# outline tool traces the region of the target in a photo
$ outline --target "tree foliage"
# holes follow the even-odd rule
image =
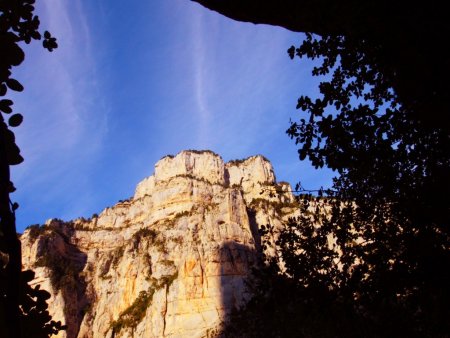
[[[32,270],[22,271],[22,278],[21,282],[22,291],[20,300],[22,335],[23,337],[46,338],[58,333],[58,332],[67,328],[62,325],[60,321],[56,322],[53,320],[48,311],[48,305],[46,301],[50,298],[50,293],[44,290],[41,290],[39,284],[33,287],[28,284],[33,280],[35,275]]]
[[[318,37],[308,34],[302,46],[288,49],[290,57],[320,57],[323,63],[313,70],[313,75],[332,74],[330,79],[320,84],[321,97],[314,101],[308,97],[300,97],[297,107],[306,113],[306,117],[292,124],[287,133],[300,145],[299,154],[301,159],[308,158],[315,167],[327,166],[337,172],[330,195],[328,216],[323,219],[320,226],[313,229],[318,237],[333,236],[340,254],[337,261],[316,246],[320,259],[328,261],[333,274],[332,288],[339,291],[339,295],[350,300],[372,316],[379,315],[383,304],[390,304],[409,313],[418,330],[442,334],[450,329],[443,319],[449,314],[450,250],[450,205],[445,195],[450,185],[450,139],[447,126],[431,126],[415,116],[397,93],[396,82],[380,68],[377,59],[378,52],[362,42],[344,36],[330,37]],[[305,242],[302,236],[325,211],[316,209],[312,220],[300,219],[292,223],[281,237],[280,244]],[[301,266],[305,259],[296,253],[283,250],[291,269]],[[312,205],[308,199],[301,204],[304,211]],[[445,99],[436,94],[436,101]],[[312,272],[319,267],[311,266]]]
[[[445,194],[450,186],[450,139],[447,126],[437,127],[415,117],[397,93],[394,81],[378,67],[376,52],[371,49],[373,45],[344,36],[331,36],[319,37],[309,33],[301,46],[288,49],[289,57],[319,58],[321,63],[313,69],[313,76],[325,76],[319,87],[321,96],[317,98],[299,97],[297,108],[304,112],[298,122],[292,122],[287,132],[300,147],[299,156],[301,160],[308,159],[317,169],[326,166],[336,172],[332,188],[324,191],[324,196],[306,195],[299,199],[301,216],[291,220],[281,232],[276,244],[281,256],[268,259],[275,271],[272,275],[287,281],[291,286],[291,297],[282,302],[286,316],[299,320],[295,314],[305,311],[305,304],[325,304],[326,311],[344,313],[352,320],[326,321],[319,313],[313,314],[312,323],[304,323],[290,334],[311,328],[317,320],[330,330],[324,332],[324,336],[350,336],[348,329],[355,325],[363,330],[352,332],[358,336],[444,336],[449,333],[450,297],[448,286],[450,282],[450,204]],[[271,287],[271,294],[275,296],[287,288]],[[370,335],[363,331],[370,327]],[[315,336],[312,332],[304,336]]]
[[[29,320],[43,324],[40,331],[33,330],[33,336],[49,336],[54,330],[58,331],[61,327],[52,322],[47,325],[48,319],[42,303],[42,293],[35,289],[31,291],[27,284],[30,280],[26,278],[30,274],[24,275],[21,271],[21,254],[20,241],[17,237],[15,222],[15,211],[18,207],[17,203],[11,202],[9,194],[16,190],[10,179],[10,166],[20,164],[23,160],[15,140],[15,135],[11,129],[19,126],[23,120],[23,114],[14,112],[13,101],[6,97],[9,91],[23,92],[24,88],[20,82],[12,77],[12,68],[21,64],[25,58],[25,54],[21,47],[21,43],[29,44],[32,40],[43,40],[43,47],[50,51],[57,47],[56,39],[47,31],[42,34],[39,31],[40,20],[34,13],[34,0],[0,0],[0,143],[0,252],[3,259],[0,268],[0,292],[1,300],[0,307],[1,315],[2,336],[11,337],[20,337],[27,332],[21,329]],[[38,298],[36,306],[30,305],[32,301],[27,296],[32,294]]]
[[[285,0],[281,2],[276,0],[192,0],[235,20],[254,23],[280,26],[295,32],[310,32],[323,37],[345,37],[367,56],[376,62],[377,68],[391,83],[398,96],[413,118],[420,120],[425,125],[450,129],[448,113],[450,102],[444,98],[450,90],[449,78],[450,74],[450,53],[445,43],[450,29],[450,23],[444,3],[434,0],[424,3],[417,2],[405,3],[385,0],[375,1],[365,1],[343,0],[336,2],[321,0]]]
[[[288,56],[315,59],[319,62],[311,73],[324,79],[320,84],[318,97],[301,96],[296,107],[303,112],[291,125],[287,132],[299,147],[299,159],[310,161],[315,168],[329,167],[337,174],[329,190],[320,190],[321,196],[306,195],[299,199],[302,216],[289,222],[278,238],[277,245],[280,256],[268,259],[274,281],[265,288],[282,301],[274,309],[285,309],[284,316],[267,317],[255,331],[261,334],[273,327],[289,327],[286,320],[298,328],[285,334],[275,331],[274,336],[329,336],[447,336],[450,331],[448,320],[450,316],[450,202],[446,196],[450,187],[450,154],[449,93],[450,57],[445,43],[449,30],[449,21],[440,3],[434,1],[424,4],[404,4],[385,1],[371,2],[342,1],[334,4],[322,1],[261,1],[193,0],[236,20],[278,25],[307,34],[301,46],[288,48]],[[346,313],[335,322],[325,320],[314,308],[317,303],[326,304],[326,312]],[[249,312],[273,305],[265,292],[249,304]],[[305,321],[295,314],[306,312],[309,321]],[[283,297],[283,292],[289,292],[290,297]],[[353,326],[353,335],[346,330]],[[317,320],[324,325],[314,325]]]

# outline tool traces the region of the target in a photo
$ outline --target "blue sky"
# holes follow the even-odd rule
[[[58,40],[59,48],[50,54],[37,44],[25,46],[26,61],[12,73],[25,85],[25,91],[14,96],[15,110],[24,114],[24,123],[14,131],[26,162],[13,168],[13,180],[18,190],[11,197],[21,205],[16,214],[19,233],[28,225],[56,217],[67,220],[82,216],[87,217],[133,195],[136,184],[153,173],[153,166],[161,157],[187,149],[210,149],[221,155],[225,161],[262,154],[271,160],[279,181],[284,180],[294,185],[300,180],[305,187],[316,188],[330,185],[330,172],[313,170],[308,162],[299,162],[294,142],[285,134],[290,118],[297,119],[300,112],[295,109],[299,95],[316,95],[318,80],[310,75],[311,65],[310,61],[290,60],[286,51],[292,44],[299,45],[303,36],[277,27],[248,24],[232,21],[187,0],[118,1],[80,0],[40,0],[37,9],[42,29],[48,29]]]

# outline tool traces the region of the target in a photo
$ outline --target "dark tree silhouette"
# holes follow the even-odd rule
[[[16,144],[14,133],[9,129],[19,126],[24,118],[20,113],[13,113],[13,101],[4,98],[9,90],[21,92],[23,88],[19,81],[11,77],[12,68],[19,65],[23,62],[25,55],[19,44],[23,42],[27,44],[34,40],[40,40],[42,36],[38,30],[40,23],[38,17],[34,15],[34,0],[0,0],[0,98],[0,150],[0,252],[5,259],[0,269],[2,280],[0,284],[2,334],[7,337],[22,337],[20,319],[28,309],[37,309],[33,307],[29,308],[21,300],[26,299],[24,295],[25,290],[21,277],[21,250],[20,241],[17,237],[14,212],[18,207],[18,203],[12,203],[9,196],[15,189],[13,184],[10,180],[10,166],[20,164],[23,160],[19,148]],[[47,30],[43,36],[43,47],[50,51],[57,47],[56,41]],[[38,308],[43,306],[38,299]],[[32,314],[44,313],[40,310]],[[6,123],[5,117],[9,116]]]
[[[426,125],[449,129],[448,121],[449,101],[444,97],[449,90],[450,58],[445,42],[450,30],[448,16],[443,3],[434,0],[426,3],[403,3],[384,0],[375,2],[343,0],[336,3],[322,0],[286,0],[282,1],[270,0],[265,1],[251,0],[191,0],[235,20],[260,24],[267,24],[280,26],[296,32],[308,32],[325,37],[334,37],[345,36],[347,40],[346,47],[364,54],[365,59],[369,58],[371,62],[395,91],[399,99],[408,111],[409,117],[421,121]]]
[[[450,282],[450,203],[443,193],[450,189],[450,141],[448,125],[437,124],[419,116],[444,106],[444,94],[434,90],[433,97],[422,97],[413,92],[405,94],[389,73],[379,66],[377,52],[365,46],[365,42],[344,36],[319,37],[308,34],[300,48],[291,47],[288,51],[290,57],[320,57],[323,63],[313,70],[313,75],[331,74],[331,78],[320,84],[321,97],[314,99],[301,96],[296,107],[307,113],[300,121],[292,123],[287,133],[301,146],[299,151],[300,159],[308,158],[316,168],[326,166],[337,172],[332,189],[327,192],[330,198],[325,204],[321,199],[301,199],[301,205],[303,216],[295,222],[291,222],[279,240],[288,274],[305,285],[316,284],[336,291],[336,298],[352,304],[363,317],[380,318],[386,313],[401,313],[408,318],[410,328],[414,327],[416,334],[425,332],[431,336],[443,336],[450,331],[447,319],[450,314],[448,286]],[[307,246],[308,241],[321,238],[323,240],[301,252],[295,251],[295,247]],[[331,255],[324,240],[334,237],[335,250]],[[417,100],[412,105],[404,97]],[[308,280],[301,280],[306,275]]]
[[[21,273],[21,280],[19,304],[21,309],[20,321],[21,325],[22,337],[47,338],[67,328],[59,322],[54,322],[49,314],[47,301],[51,295],[46,290],[41,290],[39,285],[33,287],[28,284],[33,280],[35,275],[33,271],[28,270]],[[8,337],[4,326],[0,329],[1,337]]]
[[[301,313],[305,305],[326,300],[327,310],[336,309],[372,329],[373,336],[445,336],[449,334],[450,300],[450,200],[445,197],[450,188],[450,154],[449,93],[450,55],[444,42],[450,30],[450,22],[441,4],[434,2],[404,5],[386,1],[370,2],[344,1],[331,4],[323,1],[311,1],[195,0],[236,20],[277,25],[306,33],[306,37],[299,47],[292,46],[288,51],[290,57],[318,59],[318,65],[312,70],[313,76],[323,76],[319,98],[300,97],[297,106],[303,112],[298,121],[293,121],[287,133],[299,146],[300,160],[308,159],[317,168],[325,166],[337,172],[330,190],[319,190],[319,196],[305,195],[299,199],[302,216],[288,223],[277,242],[284,268],[274,273],[283,275],[293,295],[284,303],[287,313]],[[328,336],[348,336],[348,331],[338,329],[345,321],[333,324]],[[271,267],[277,267],[276,259],[269,259]],[[277,287],[272,287],[273,294],[282,293]]]

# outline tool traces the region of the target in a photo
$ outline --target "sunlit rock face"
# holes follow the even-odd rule
[[[30,228],[22,236],[23,259],[24,269],[30,268],[36,271],[35,281],[51,293],[50,310],[55,320],[60,320],[68,325],[68,331],[59,333],[59,337],[79,338],[130,337],[207,337],[226,317],[233,309],[241,307],[250,296],[246,290],[245,283],[252,267],[257,264],[260,239],[258,233],[259,226],[269,223],[278,227],[296,210],[290,186],[286,183],[277,183],[272,166],[268,160],[259,155],[243,160],[224,163],[221,157],[209,151],[183,151],[177,155],[164,157],[155,166],[154,174],[138,184],[134,197],[106,209],[89,220],[79,219],[68,222],[50,219],[45,226]]]

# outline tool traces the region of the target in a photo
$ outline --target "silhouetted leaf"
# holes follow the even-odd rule
[[[32,38],[36,40],[40,40],[41,38],[41,34],[38,32],[36,31],[32,33],[31,36]]]
[[[9,33],[0,35],[0,52],[2,56],[2,61],[7,63],[13,66],[16,66],[22,63],[24,59],[24,53],[22,49],[18,45],[15,40],[15,35],[9,31]]]
[[[8,123],[11,127],[16,127],[20,125],[23,121],[23,116],[20,114],[18,113],[13,115],[9,118]]]
[[[26,270],[22,272],[22,281],[26,283],[27,283],[33,280],[35,276],[35,272],[31,270]]]
[[[2,83],[1,85],[0,83],[0,96],[4,96],[5,95],[7,91],[7,87],[6,85]]]
[[[8,114],[12,112],[12,110],[11,106],[13,103],[13,101],[12,100],[4,99],[2,100],[0,100],[0,111],[4,111],[3,112]]]
[[[8,79],[6,82],[7,86],[11,89],[15,91],[16,91],[20,92],[24,90],[24,88],[17,80],[13,79]]]
[[[10,181],[9,183],[8,190],[11,194],[12,192],[16,191],[16,189],[13,183],[13,182]]]
[[[3,134],[3,139],[5,143],[5,148],[9,165],[15,165],[19,164],[23,162],[23,158],[20,154],[20,150],[19,148],[15,143],[15,137],[13,132],[5,128],[2,128],[1,131]]]
[[[58,47],[58,45],[56,41],[56,38],[51,37],[49,38],[45,38],[43,42],[43,47],[50,51],[51,52]]]
[[[293,46],[291,46],[287,51],[290,58],[293,59],[295,55],[295,47]]]
[[[17,165],[23,162],[24,160],[22,156],[20,155],[20,151],[18,147],[16,145],[17,150],[11,151],[13,152],[8,153],[8,161],[9,165]]]
[[[299,151],[299,157],[302,162],[306,157],[307,153],[306,154],[306,150],[302,149]],[[309,187],[308,189],[310,189]]]

